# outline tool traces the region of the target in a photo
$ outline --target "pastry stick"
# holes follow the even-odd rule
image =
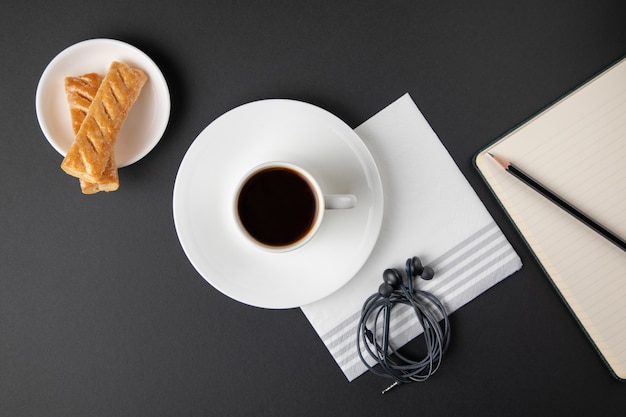
[[[125,64],[115,61],[111,65],[96,94],[81,125],[74,141],[60,166],[68,174],[92,183],[98,183],[104,172],[113,153],[113,146],[130,109],[138,97],[141,90],[147,79],[147,75],[142,71],[131,67]]]
[[[72,129],[75,135],[77,134],[90,106],[94,99],[103,78],[100,74],[94,73],[90,73],[75,77],[65,77],[65,90],[70,110]]]
[[[65,77],[65,90],[70,110],[73,133],[77,134],[84,119],[101,83],[103,77],[96,73],[90,73],[75,77]],[[92,194],[102,191],[116,191],[119,187],[119,180],[116,162],[113,153],[112,153],[104,172],[98,183],[93,183],[80,179],[80,183],[81,189],[84,194]]]

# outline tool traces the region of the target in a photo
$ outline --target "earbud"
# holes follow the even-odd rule
[[[402,283],[402,279],[399,273],[396,269],[393,269],[389,268],[391,269],[386,269],[383,273],[383,281],[387,284],[388,284],[394,288],[396,288]]]
[[[407,279],[411,280],[412,279],[419,276],[425,280],[431,280],[434,276],[434,271],[432,267],[428,266],[423,266],[420,257],[415,256],[406,260],[406,271]],[[379,288],[379,293],[384,297],[389,297],[393,291],[393,290],[397,288],[402,284],[403,280],[399,272],[395,269],[390,268],[383,271],[383,280],[385,285],[384,289],[382,284]],[[409,290],[412,291],[412,281],[409,284]],[[387,286],[391,287],[390,290]]]
[[[416,277],[422,274],[424,268],[421,261],[419,257],[415,256],[407,260],[407,270],[410,267],[412,277]]]
[[[406,266],[407,276],[414,278],[418,276],[425,280],[431,280],[434,276],[434,270],[429,266],[423,266],[421,261],[419,257],[415,256],[406,260]]]
[[[433,278],[435,273],[434,272],[433,268],[432,268],[429,266],[425,266],[421,274],[421,278],[425,280],[429,280]]]
[[[384,298],[389,298],[393,292],[394,291],[394,287],[388,283],[384,282],[379,287],[378,293]]]

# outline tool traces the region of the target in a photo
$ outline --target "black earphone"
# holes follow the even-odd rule
[[[427,281],[434,277],[434,270],[428,266],[423,266],[418,256],[407,259],[405,266],[406,274],[406,284],[397,269],[386,269],[383,273],[383,282],[379,287],[378,292],[370,296],[364,303],[358,327],[357,346],[359,357],[368,370],[377,375],[392,379],[395,382],[382,393],[400,384],[426,380],[439,368],[443,355],[447,349],[450,341],[450,326],[446,309],[436,296],[428,292],[415,289],[413,281],[419,276]],[[424,340],[426,347],[426,353],[423,358],[417,360],[408,358],[391,346],[389,340],[391,310],[398,305],[406,305],[412,308],[424,332]],[[361,347],[376,361],[374,366],[369,365],[363,355]],[[375,365],[380,365],[380,369],[376,368]]]

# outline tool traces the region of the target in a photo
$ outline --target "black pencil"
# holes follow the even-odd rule
[[[518,168],[511,162],[488,152],[490,156],[511,174],[535,190],[558,206],[607,239],[622,249],[626,251],[626,242],[591,218],[564,200],[546,187]]]

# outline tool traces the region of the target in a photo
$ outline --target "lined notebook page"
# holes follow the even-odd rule
[[[615,375],[622,379],[626,378],[626,253],[508,173],[485,153],[490,152],[509,160],[623,239],[626,239],[626,60],[623,60],[501,139],[477,156],[476,165],[570,308]]]

